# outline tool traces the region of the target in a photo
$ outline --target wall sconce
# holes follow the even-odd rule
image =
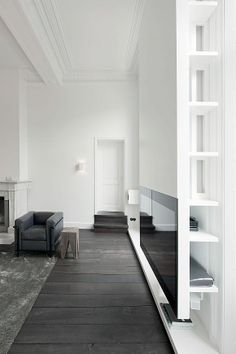
[[[139,203],[139,190],[128,190],[128,204],[134,205],[138,205]]]
[[[86,165],[85,161],[81,161],[83,160],[79,161],[78,161],[76,165],[76,171],[82,173],[84,173],[86,169]]]

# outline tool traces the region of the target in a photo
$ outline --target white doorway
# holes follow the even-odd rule
[[[124,139],[104,139],[96,139],[95,144],[95,214],[99,211],[124,211],[124,164]]]

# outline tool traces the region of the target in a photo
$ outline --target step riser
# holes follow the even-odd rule
[[[155,230],[145,229],[141,229],[141,233],[144,234],[151,234],[155,233]]]
[[[153,217],[151,216],[141,216],[140,219],[141,224],[152,224],[153,220]]]
[[[113,217],[105,216],[95,215],[94,218],[95,223],[99,222],[103,223],[112,224],[114,223],[119,224],[127,224],[127,218],[126,216],[118,217]]]
[[[106,212],[99,212],[98,214],[94,215],[94,231],[97,232],[105,232],[109,233],[110,232],[114,232],[127,233],[128,228],[127,217],[127,216],[122,213],[118,213],[117,215],[110,212],[109,213],[108,211],[106,216]]]
[[[147,224],[149,225],[145,224],[141,224],[140,227],[143,228],[153,230],[155,230],[155,226],[153,225],[151,225]]]
[[[113,224],[99,223],[95,223],[94,226],[96,228],[104,228],[111,229],[115,228],[120,229],[127,229],[128,226],[125,224]]]
[[[94,229],[94,232],[97,233],[122,233],[127,234],[127,230],[121,229]]]

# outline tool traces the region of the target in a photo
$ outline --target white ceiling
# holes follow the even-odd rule
[[[73,69],[80,71],[127,70],[126,61],[126,57],[129,41],[130,34],[132,30],[133,20],[135,10],[136,0],[56,0],[58,15],[61,20],[62,28],[65,41],[68,51]]]
[[[44,82],[74,82],[82,80],[124,80],[137,76],[134,69],[140,24],[146,0],[0,0],[0,15],[24,52],[29,59],[28,61],[19,49],[16,59],[9,48],[13,45],[8,45],[12,40],[6,30],[2,31],[0,23],[0,66],[12,62],[13,67],[15,59],[19,65],[33,66],[41,77]]]

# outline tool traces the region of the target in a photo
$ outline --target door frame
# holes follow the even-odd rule
[[[103,142],[110,142],[108,141],[115,142],[121,142],[123,145],[123,197],[123,206],[122,204],[123,210],[121,211],[125,211],[125,205],[126,205],[125,201],[126,181],[126,138],[120,137],[95,137],[94,140],[94,214],[95,214],[99,211],[98,208],[98,143],[102,141]]]

